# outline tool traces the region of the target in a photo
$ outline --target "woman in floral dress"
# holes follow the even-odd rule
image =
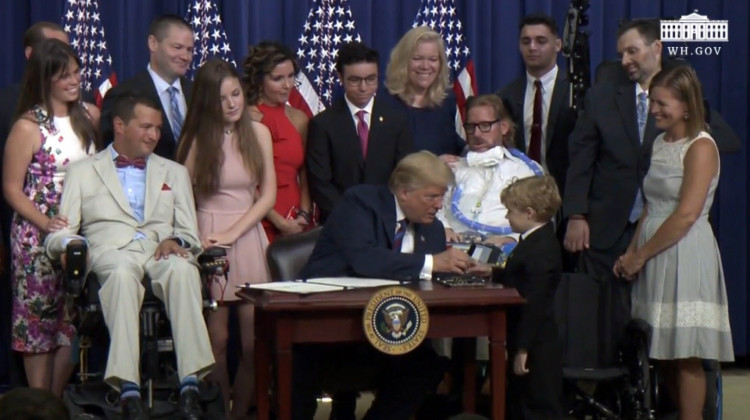
[[[67,219],[58,213],[64,175],[69,164],[93,154],[98,145],[96,129],[99,123],[99,112],[95,105],[80,103],[80,79],[81,63],[72,48],[59,40],[49,39],[35,47],[28,61],[15,121],[6,143],[3,166],[3,193],[8,203],[15,211],[10,234],[13,297],[12,318],[12,349],[22,352],[27,379],[31,387],[48,389],[60,397],[72,371],[70,346],[74,330],[65,314],[61,271],[47,257],[43,243],[46,234],[67,226]]]

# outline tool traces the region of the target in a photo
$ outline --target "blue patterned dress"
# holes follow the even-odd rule
[[[12,308],[12,348],[16,351],[32,353],[44,353],[69,344],[75,332],[65,312],[61,272],[59,266],[53,264],[47,256],[43,244],[43,233],[32,223],[15,213],[12,221],[10,235],[13,297]],[[51,121],[43,123],[45,112],[36,106],[33,113],[39,123],[41,138],[41,147],[34,155],[28,167],[23,191],[39,211],[51,217],[58,213],[65,171],[70,163],[85,158],[94,152],[93,144],[87,152],[72,128],[69,117],[54,117]]]

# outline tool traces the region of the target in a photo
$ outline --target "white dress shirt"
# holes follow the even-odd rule
[[[374,102],[374,95],[370,100],[364,107],[360,108],[356,106],[344,95],[345,100],[353,120],[355,129],[356,130],[359,120],[357,113],[361,110],[365,111],[364,119],[367,124],[368,130],[371,126],[371,122],[372,110]]]
[[[162,127],[162,131],[166,129],[171,130],[174,125],[174,121],[172,121],[170,95],[168,91],[169,87],[175,87],[178,91],[178,104],[180,113],[184,119],[186,116],[187,109],[186,100],[179,77],[171,84],[168,83],[152,69],[150,63],[147,68],[150,75],[153,81],[163,109],[170,123],[170,127]]]
[[[402,240],[400,252],[403,253],[413,253],[415,248],[415,237],[414,224],[410,222]],[[425,280],[431,280],[432,276],[433,262],[433,256],[430,254],[426,254],[423,266],[420,272],[420,279]],[[394,197],[396,209],[396,223],[394,227],[394,233],[398,230],[399,226],[398,222],[406,218],[406,217],[399,205],[398,200]]]

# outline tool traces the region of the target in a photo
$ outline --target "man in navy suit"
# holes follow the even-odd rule
[[[378,87],[378,52],[357,41],[341,46],[336,62],[336,67],[346,95],[309,121],[306,161],[311,195],[320,210],[322,220],[326,219],[338,201],[349,187],[360,184],[385,184],[397,163],[406,155],[413,151],[413,139],[406,117],[375,98]]]
[[[177,144],[186,113],[191,91],[191,83],[184,77],[191,63],[194,45],[194,34],[190,25],[181,17],[174,15],[162,15],[152,22],[148,39],[150,58],[147,68],[108,91],[103,101],[100,122],[102,139],[106,147],[114,139],[112,113],[114,105],[119,97],[129,94],[146,96],[161,106],[162,116],[162,128],[159,141],[154,151],[157,155],[174,160],[176,156]]]
[[[652,77],[660,71],[662,47],[658,20],[636,20],[623,24],[618,31],[617,47],[622,65],[631,82],[623,85],[599,82],[586,93],[584,112],[578,120],[569,142],[570,161],[563,202],[564,217],[568,219],[564,246],[570,252],[580,252],[579,269],[596,278],[601,285],[600,306],[600,361],[604,364],[613,363],[618,345],[630,316],[630,283],[615,278],[612,270],[616,259],[623,254],[630,242],[643,206],[640,186],[649,166],[652,146],[658,132],[648,111],[648,90]]]
[[[446,250],[445,232],[442,223],[436,219],[436,213],[442,206],[443,196],[454,179],[451,169],[431,152],[423,151],[408,155],[398,163],[390,178],[389,185],[361,185],[350,188],[336,206],[325,225],[311,257],[301,274],[303,278],[330,276],[344,276],[384,278],[411,281],[430,280],[433,272],[449,272],[462,273],[476,264],[466,253],[453,248]],[[383,376],[378,384],[376,398],[364,420],[409,420],[425,395],[433,390],[442,374],[436,364],[436,356],[430,345],[424,343],[412,352],[401,356],[387,356],[370,347],[349,346],[341,354],[357,360],[359,364],[374,365]],[[314,397],[316,372],[326,368],[324,363],[317,362],[325,355],[320,349],[307,347],[304,351],[295,351],[293,407],[295,420],[311,419],[316,407]]]

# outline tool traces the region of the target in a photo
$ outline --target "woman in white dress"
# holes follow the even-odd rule
[[[689,66],[680,66],[655,75],[649,90],[651,113],[655,120],[656,127],[665,131],[655,139],[650,167],[643,184],[645,204],[633,241],[614,266],[614,273],[634,282],[632,293],[632,317],[645,320],[651,327],[650,357],[660,361],[668,380],[669,389],[679,409],[681,420],[700,419],[706,392],[705,376],[701,359],[733,361],[733,353],[724,279],[719,251],[708,218],[720,172],[719,154],[713,139],[705,130],[701,86],[695,73]]]

